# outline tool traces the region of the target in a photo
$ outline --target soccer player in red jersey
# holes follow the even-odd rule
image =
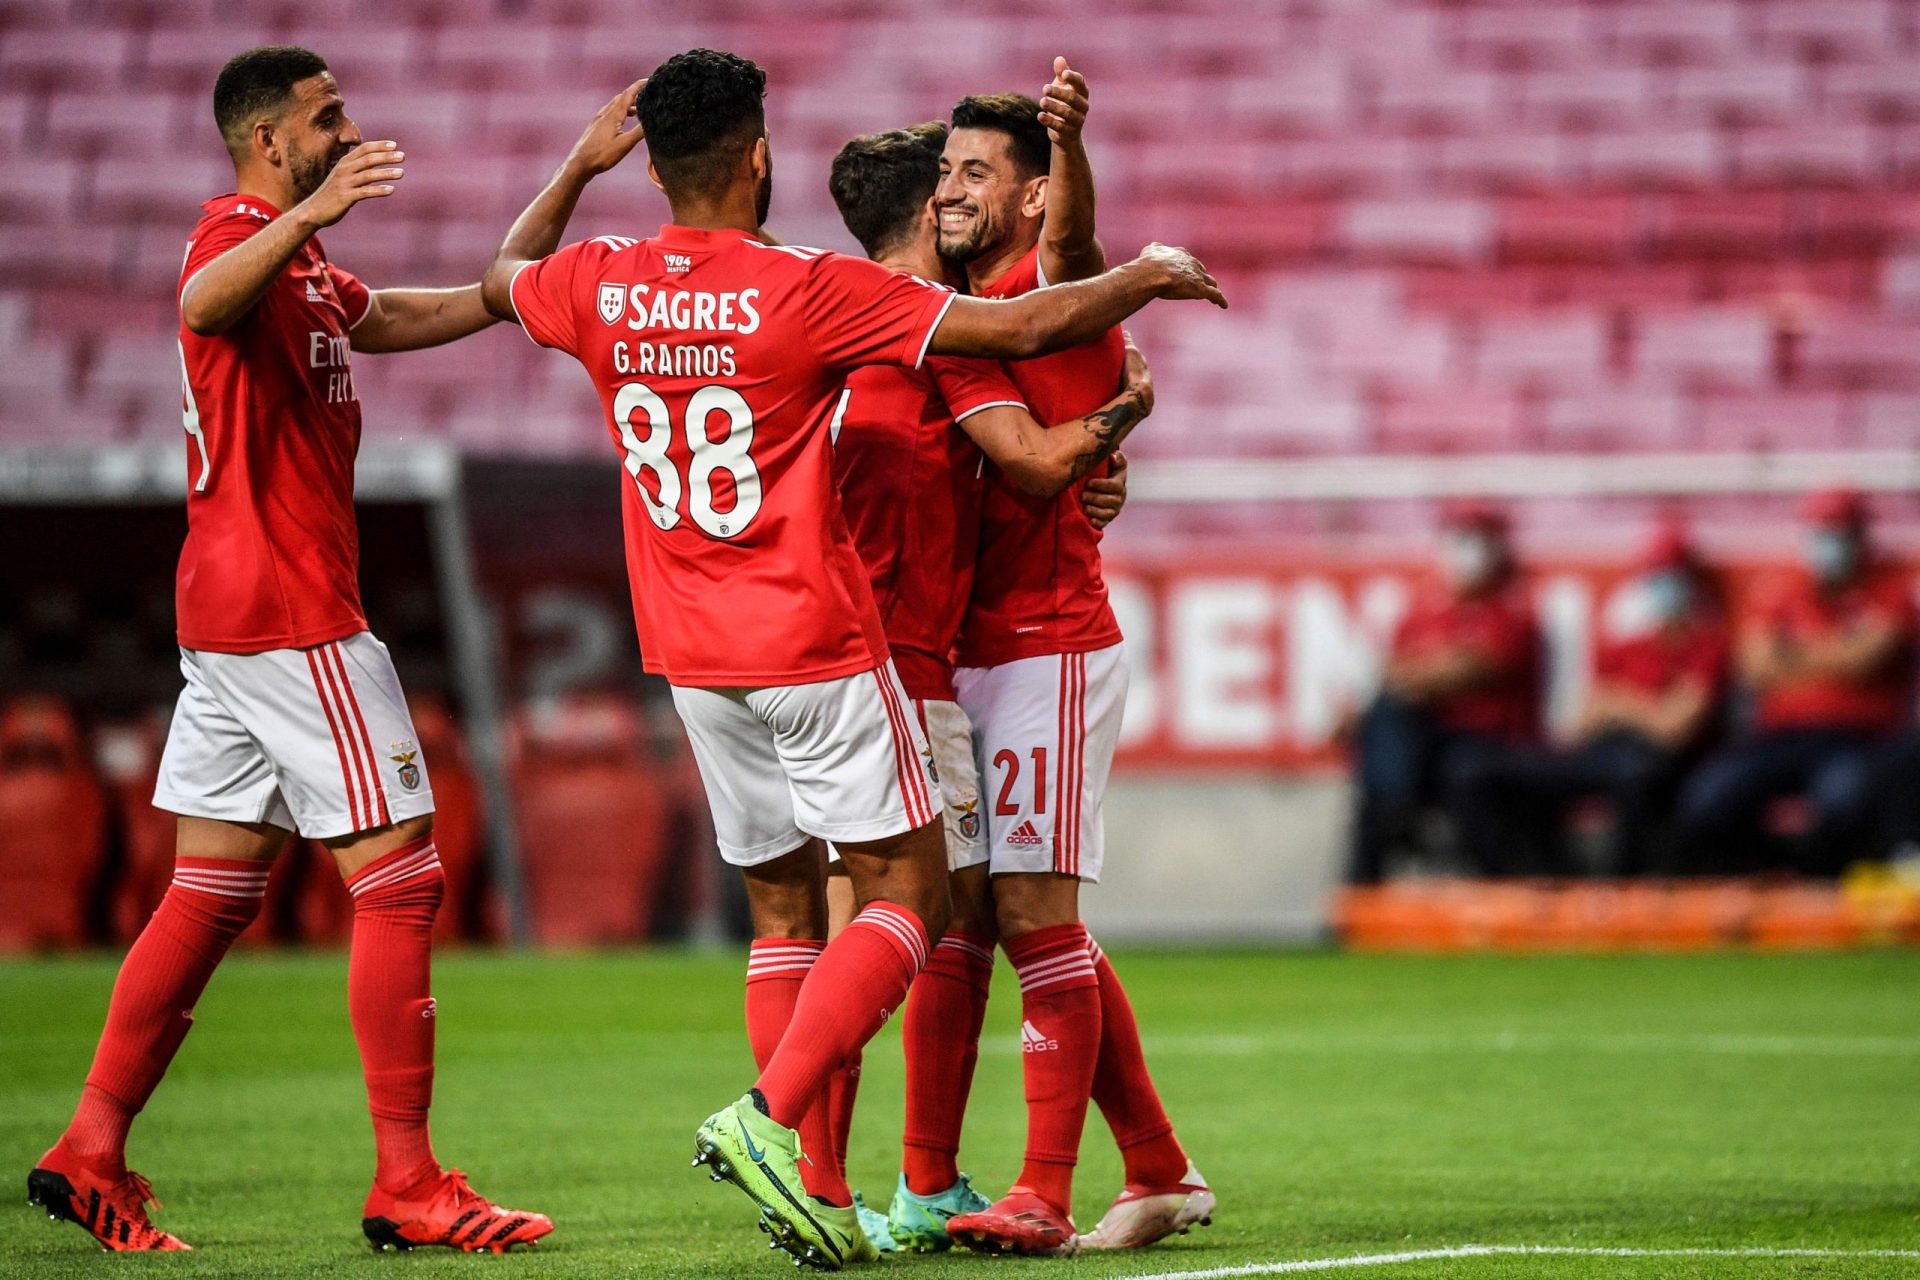
[[[833,424],[835,476],[855,546],[868,568],[889,647],[939,774],[953,906],[949,927],[910,991],[904,1023],[915,1128],[905,1134],[903,1171],[893,1205],[898,1221],[862,1207],[861,1221],[877,1248],[943,1249],[951,1214],[986,1206],[954,1163],[990,978],[995,935],[985,835],[970,725],[955,699],[950,653],[971,593],[985,457],[1023,491],[1049,498],[1102,464],[1151,406],[1151,382],[1139,353],[1130,350],[1127,387],[1092,414],[1047,429],[1035,422],[1001,363],[935,356],[920,369],[872,365],[851,373]],[[923,279],[941,281],[953,271],[939,256],[931,203],[948,126],[933,122],[850,140],[834,158],[828,186],[848,228],[874,261]],[[856,1058],[836,1070],[825,1107],[816,1106],[800,1133],[813,1157],[809,1191],[845,1204],[844,1152],[860,1067]],[[852,890],[844,874],[829,879],[829,937],[852,917]],[[920,1198],[907,1189],[910,1172],[923,1185],[936,1182],[945,1194]],[[798,981],[805,971],[775,969],[758,975],[757,982]]]
[[[176,585],[179,640],[185,681],[163,755],[154,804],[179,815],[174,882],[122,965],[92,1068],[71,1126],[29,1176],[29,1196],[55,1217],[77,1222],[109,1250],[186,1249],[147,1216],[148,1182],[125,1167],[125,1137],[191,1027],[193,1007],[224,952],[258,913],[271,863],[294,830],[332,850],[355,906],[347,1001],[364,1068],[378,1157],[362,1227],[376,1246],[440,1245],[500,1251],[550,1232],[548,1217],[496,1208],[435,1159],[428,1133],[436,1007],[429,988],[431,929],[444,883],[433,840],[433,796],[392,660],[368,630],[359,599],[352,467],[362,430],[349,353],[411,350],[452,341],[492,324],[476,285],[450,290],[372,290],[329,261],[316,235],[362,201],[392,195],[405,170],[395,142],[363,140],[323,59],[305,49],[273,45],[238,55],[217,76],[213,111],[236,168],[235,192],[209,200],[189,242],[179,284],[189,527]]]
[[[863,908],[850,926],[818,954],[784,1021],[776,1012],[756,1034],[777,1042],[752,1092],[702,1125],[695,1138],[701,1161],[753,1197],[777,1242],[805,1261],[833,1269],[862,1256],[864,1241],[852,1212],[808,1197],[799,1178],[797,1125],[836,1067],[859,1050],[902,999],[948,922],[946,855],[926,746],[894,670],[865,569],[853,548],[833,485],[828,428],[850,369],[869,364],[920,365],[930,353],[1020,358],[1087,340],[1157,297],[1219,297],[1216,285],[1186,253],[1157,246],[1106,276],[1010,303],[969,299],[859,258],[767,242],[760,236],[771,198],[762,71],[735,55],[697,49],[671,58],[640,86],[608,104],[566,164],[511,229],[483,283],[490,309],[521,324],[535,342],[575,355],[595,382],[633,485],[623,490],[627,550],[641,650],[648,669],[667,677],[706,785],[723,857],[744,869],[755,914],[824,917],[823,839],[837,844]],[[553,251],[585,183],[633,149],[642,133],[673,220],[646,241],[606,235]],[[620,132],[629,110],[642,127]]]
[[[1049,499],[1022,492],[1003,470],[989,473],[972,600],[957,642],[956,693],[974,727],[976,752],[988,796],[989,848],[999,937],[1021,980],[1028,1139],[1022,1172],[1008,1195],[990,1208],[951,1219],[951,1238],[978,1249],[1048,1254],[1145,1245],[1209,1218],[1215,1198],[1179,1144],[1145,1064],[1131,1007],[1119,979],[1079,919],[1079,885],[1099,879],[1103,852],[1101,805],[1128,687],[1120,633],[1101,574],[1099,539],[1072,489]],[[940,253],[963,266],[975,295],[1003,299],[1101,271],[1105,257],[1094,235],[1094,182],[1082,138],[1088,103],[1087,81],[1058,58],[1043,103],[1015,94],[969,97],[955,106],[936,199]],[[1059,421],[1090,410],[1114,393],[1124,361],[1123,337],[1116,327],[1066,351],[1012,365],[1013,376],[1037,419]],[[1095,1230],[1077,1236],[1070,1215],[1072,1177],[1089,1099],[1099,1102],[1125,1158],[1125,1186]],[[908,1190],[934,1194],[942,1170],[909,1171]]]

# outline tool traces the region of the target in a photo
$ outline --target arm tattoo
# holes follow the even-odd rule
[[[1107,407],[1081,419],[1082,428],[1092,439],[1092,447],[1072,459],[1072,475],[1076,481],[1106,460],[1116,451],[1129,431],[1146,416],[1141,399],[1137,392],[1129,391]]]

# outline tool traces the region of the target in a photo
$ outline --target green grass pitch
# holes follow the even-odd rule
[[[1340,1269],[1357,1277],[1920,1277],[1920,1258],[1863,1253],[1920,1250],[1920,954],[1414,958],[1283,952],[1123,950],[1115,957],[1139,1007],[1150,1057],[1183,1137],[1221,1196],[1215,1227],[1148,1252],[1062,1261],[907,1257],[881,1264],[899,1276],[1158,1275],[1481,1244],[1643,1249],[1843,1249],[1854,1256],[1462,1256]],[[0,1276],[491,1277],[784,1276],[791,1268],[765,1249],[742,1196],[688,1168],[693,1126],[751,1081],[740,1011],[742,955],[667,951],[542,957],[456,952],[438,961],[440,1060],[435,1129],[438,1151],[503,1203],[551,1212],[559,1228],[536,1252],[497,1257],[372,1255],[357,1232],[371,1142],[344,1004],[344,956],[242,954],[217,975],[175,1069],[135,1131],[131,1156],[170,1204],[160,1220],[198,1246],[193,1254],[111,1259],[24,1203],[24,1173],[64,1122],[88,1062],[117,958],[0,963],[0,1164],[13,1191],[0,1222]],[[1016,989],[1001,964],[962,1162],[995,1195],[1016,1171],[1022,1134]],[[897,1034],[870,1046],[851,1156],[856,1183],[883,1204],[892,1185],[902,1095]],[[1075,1209],[1089,1226],[1118,1185],[1118,1163],[1098,1114],[1090,1119]]]

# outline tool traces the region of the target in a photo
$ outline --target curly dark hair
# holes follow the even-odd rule
[[[1029,96],[1013,93],[969,95],[956,103],[951,115],[952,129],[984,129],[1004,133],[1009,140],[1009,147],[1022,180],[1047,174],[1050,170],[1051,142],[1047,129],[1039,121],[1040,104]]]
[[[652,73],[636,99],[636,110],[655,169],[670,194],[703,195],[723,185],[737,168],[742,155],[765,130],[764,102],[767,75],[754,62],[731,53],[700,48],[674,55]]]
[[[315,52],[295,45],[270,45],[250,49],[230,59],[218,73],[213,90],[213,109],[217,126],[230,148],[242,147],[255,121],[284,107],[298,82],[328,71],[328,64]]]
[[[924,206],[932,198],[939,181],[939,161],[949,129],[943,122],[931,121],[909,127],[856,137],[845,144],[833,159],[828,187],[848,230],[871,257],[879,257],[910,236]]]

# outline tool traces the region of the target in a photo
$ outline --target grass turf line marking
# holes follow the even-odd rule
[[[1250,1264],[1193,1271],[1144,1274],[1130,1280],[1230,1280],[1235,1277],[1275,1275],[1382,1266],[1422,1261],[1495,1256],[1551,1256],[1643,1258],[1855,1259],[1886,1258],[1920,1259],[1920,1250],[1791,1248],[1652,1248],[1509,1245],[1464,1245],[1451,1247],[1377,1254]]]

